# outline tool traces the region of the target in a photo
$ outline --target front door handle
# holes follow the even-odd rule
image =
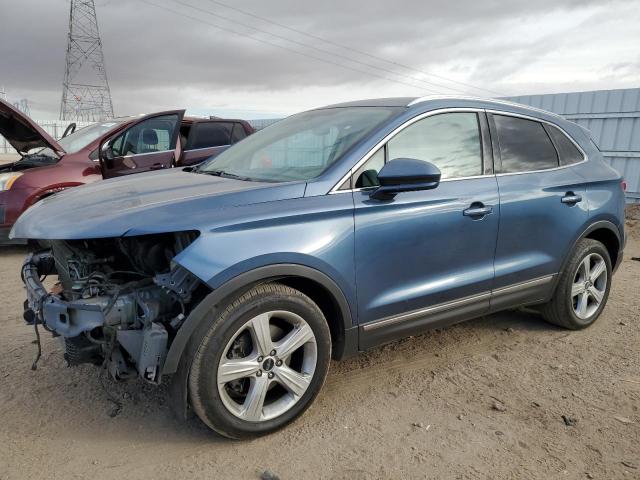
[[[165,168],[165,165],[161,163],[157,163],[150,166],[151,171],[152,170],[157,170]]]
[[[572,192],[567,192],[561,199],[562,203],[570,205],[574,205],[582,201],[582,196],[574,193]]]
[[[471,206],[463,211],[464,216],[472,217],[476,218],[485,216],[492,213],[493,210],[491,206],[486,206],[479,202],[474,202]]]

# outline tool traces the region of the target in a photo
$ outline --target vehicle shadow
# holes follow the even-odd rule
[[[5,418],[11,411],[21,418],[46,418],[59,425],[58,432],[62,435],[91,441],[98,430],[102,436],[114,441],[149,443],[169,441],[174,445],[189,446],[227,442],[224,438],[213,433],[195,416],[184,422],[175,418],[169,405],[166,383],[159,387],[146,384],[137,379],[127,382],[117,382],[102,376],[99,368],[87,365],[67,368],[62,361],[62,348],[56,339],[46,338],[43,342],[43,357],[36,372],[29,370],[35,349],[26,326],[24,333],[19,333],[24,345],[13,349],[18,353],[0,373],[7,372],[6,382],[14,387],[14,391],[0,408],[0,415]],[[341,396],[348,396],[348,390],[371,384],[371,378],[390,370],[401,376],[417,370],[429,371],[438,366],[445,366],[459,358],[469,357],[479,353],[489,355],[513,334],[523,338],[545,331],[562,331],[545,323],[539,315],[531,312],[508,311],[459,324],[442,330],[436,330],[378,347],[346,360],[332,363],[327,384],[311,416],[322,415],[323,404],[341,402]]]
[[[26,255],[30,251],[30,247],[25,244],[3,244],[5,245],[0,244],[0,259],[17,255],[22,255],[22,254]]]

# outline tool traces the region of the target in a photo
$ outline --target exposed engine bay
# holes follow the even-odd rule
[[[176,233],[116,238],[70,241],[49,241],[46,249],[33,253],[26,258],[22,273],[27,290],[27,301],[25,305],[25,320],[34,326],[38,334],[38,325],[63,340],[68,365],[91,363],[105,366],[114,378],[120,379],[138,375],[149,382],[160,383],[162,367],[169,345],[189,312],[208,291],[207,287],[186,270],[171,261],[197,237],[197,232]],[[44,276],[57,274],[58,282],[51,291],[46,291],[42,283]]]
[[[52,155],[46,155],[46,148],[44,153],[41,152],[25,155],[19,160],[9,164],[5,164],[0,167],[0,173],[11,172],[17,172],[34,168],[53,165],[59,161],[59,158]]]

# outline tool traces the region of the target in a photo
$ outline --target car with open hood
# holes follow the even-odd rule
[[[12,237],[36,239],[47,248],[29,254],[22,270],[27,293],[25,320],[37,331],[42,327],[62,339],[68,364],[93,363],[104,366],[115,379],[136,377],[155,385],[168,380],[171,405],[182,418],[191,409],[213,430],[236,439],[269,433],[296,419],[313,401],[324,382],[330,362],[403,337],[510,308],[527,306],[538,309],[548,322],[570,329],[588,328],[603,312],[624,245],[624,183],[618,173],[608,166],[586,130],[552,113],[497,100],[437,97],[379,99],[331,106],[300,113],[267,127],[201,165],[108,180],[62,192],[30,207],[13,226]],[[53,289],[45,289],[40,278],[56,273],[59,281]]]
[[[211,118],[184,117],[184,110],[178,110],[131,117],[122,117],[96,123],[80,129],[58,140],[54,139],[32,120],[7,102],[0,100],[0,133],[18,153],[22,157],[16,162],[0,165],[0,243],[7,243],[10,228],[22,212],[39,200],[65,189],[103,179],[177,166],[193,165],[218,154],[230,145],[239,141],[254,131],[246,121]]]

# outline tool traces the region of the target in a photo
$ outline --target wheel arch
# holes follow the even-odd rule
[[[78,182],[71,182],[73,183],[56,184],[48,185],[40,189],[36,192],[30,196],[28,203],[28,207],[44,199],[69,188],[80,186],[85,184]]]
[[[607,220],[599,220],[588,225],[572,244],[566,253],[561,266],[560,272],[564,271],[570,259],[570,255],[574,250],[579,241],[585,238],[593,239],[602,242],[610,256],[614,271],[621,259],[621,252],[620,250],[623,245],[620,232],[618,228],[614,223]],[[552,291],[555,292],[560,275],[557,274]]]
[[[199,345],[199,341],[206,333],[206,324],[204,320],[211,311],[223,308],[227,301],[262,283],[278,281],[301,291],[311,298],[320,307],[328,321],[332,336],[332,357],[338,359],[355,354],[358,350],[358,328],[354,323],[349,304],[346,297],[339,287],[330,277],[313,268],[296,264],[277,264],[257,268],[234,277],[208,294],[196,307],[179,330],[171,345],[163,367],[163,375],[173,374],[169,387],[169,393],[171,406],[178,419],[188,419],[188,378],[192,359]]]
[[[617,266],[619,262],[621,243],[619,234],[616,234],[614,230],[605,226],[599,226],[589,230],[590,231],[581,238],[590,238],[598,241],[604,245],[608,252],[611,260],[612,266]]]
[[[164,374],[176,373],[181,358],[192,338],[198,334],[198,330],[206,317],[212,310],[217,310],[231,298],[241,294],[259,284],[278,281],[298,290],[308,296],[320,307],[328,321],[334,344],[333,358],[341,358],[347,355],[353,350],[357,350],[357,344],[350,331],[357,332],[349,304],[346,297],[338,285],[327,275],[313,268],[296,264],[277,264],[265,266],[237,275],[209,293],[194,309],[179,330],[169,350],[163,369]]]

